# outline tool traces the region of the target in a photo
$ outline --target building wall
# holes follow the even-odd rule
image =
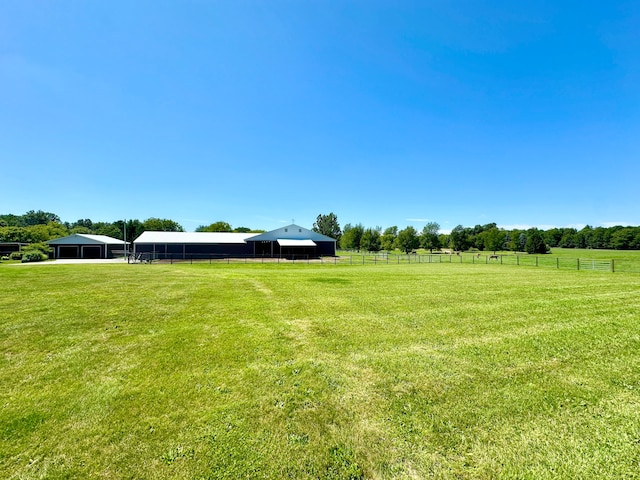
[[[142,253],[153,254],[158,258],[188,258],[191,256],[209,256],[213,255],[228,256],[236,255],[241,256],[253,255],[253,247],[249,244],[155,244],[135,243],[135,249],[136,253]]]

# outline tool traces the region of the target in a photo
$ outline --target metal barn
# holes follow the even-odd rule
[[[176,232],[144,231],[134,242],[134,254],[150,254],[153,258],[164,259],[172,258],[179,259],[194,258],[206,256],[250,256],[253,252],[246,239],[255,235],[255,233],[205,232]]]
[[[254,252],[256,256],[303,257],[313,258],[323,256],[334,256],[336,251],[336,240],[332,238],[294,224],[251,237],[248,242],[254,246]]]
[[[231,257],[276,257],[311,258],[327,255],[335,255],[336,247],[335,239],[322,235],[294,224],[261,234],[251,233],[205,232],[172,232],[144,231],[134,242],[134,254],[147,254],[159,259],[177,259],[200,258],[216,256]]]

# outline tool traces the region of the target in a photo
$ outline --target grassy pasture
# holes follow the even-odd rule
[[[453,263],[362,266],[289,264],[221,265],[0,265],[0,478],[278,478],[445,478],[640,478],[640,275]]]
[[[481,264],[498,263],[502,265],[576,270],[581,269],[588,269],[611,270],[611,262],[613,261],[615,272],[640,273],[640,251],[636,250],[559,249],[555,248],[547,255],[531,255],[520,252],[516,253],[509,251],[495,252],[500,256],[499,260],[489,258],[494,252],[464,252],[459,255],[452,255],[437,253],[431,255],[423,249],[418,250],[418,255],[405,255],[398,251],[394,252],[387,258],[382,254],[345,252],[338,252],[341,256],[335,263],[359,264],[400,263],[456,263]],[[326,262],[332,263],[333,259],[327,258]]]

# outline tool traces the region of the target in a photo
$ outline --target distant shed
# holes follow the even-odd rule
[[[68,236],[55,239],[48,241],[47,244],[53,248],[53,257],[65,259],[88,259],[111,258],[124,254],[125,247],[123,241],[112,237],[102,235],[82,234],[74,234]]]

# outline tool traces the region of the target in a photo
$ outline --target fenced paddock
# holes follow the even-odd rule
[[[297,263],[331,265],[425,264],[438,263],[484,265],[496,265],[550,268],[569,270],[587,270],[616,272],[616,263],[614,259],[599,259],[575,258],[547,255],[467,253],[453,254],[426,254],[352,253],[321,257],[312,257],[308,255],[292,255],[271,257],[250,255],[242,256],[234,256],[214,254],[197,254],[177,255],[154,253],[146,253],[130,257],[129,263],[184,263],[235,264],[239,263],[250,264],[261,263],[293,264]]]

